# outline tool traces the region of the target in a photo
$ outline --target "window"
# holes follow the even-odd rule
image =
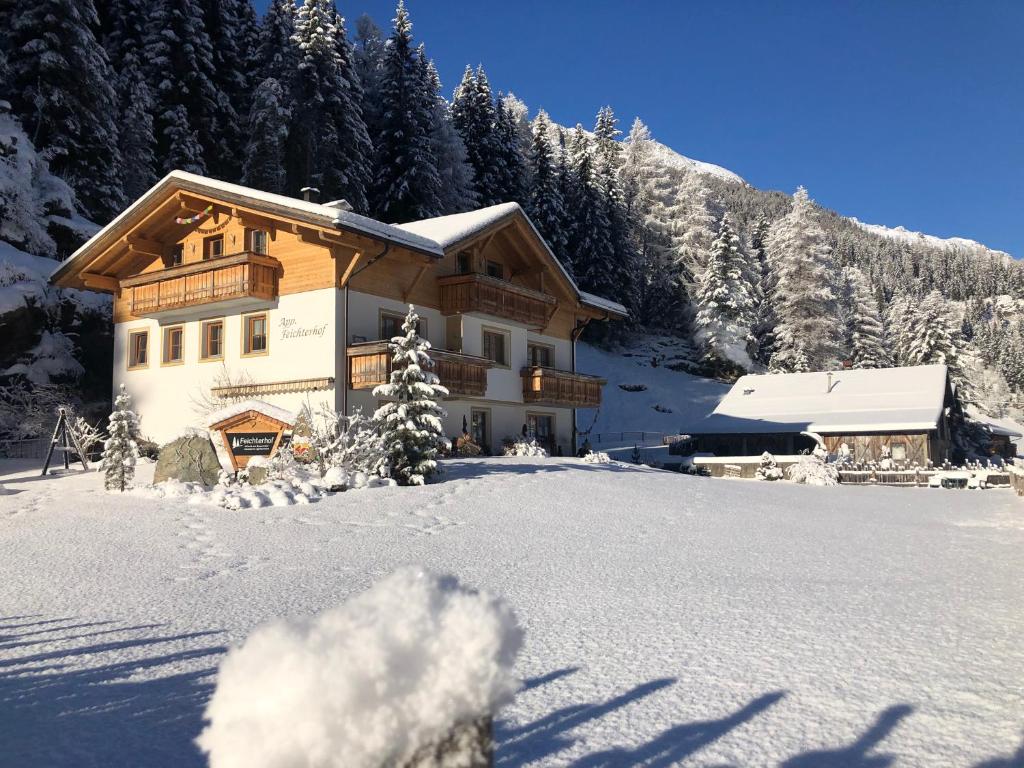
[[[486,261],[486,275],[499,279],[504,279],[504,268],[501,263],[492,261]]]
[[[128,356],[128,368],[132,369],[144,367],[148,365],[148,331],[134,331],[129,333]]]
[[[475,443],[485,449],[485,451],[489,451],[491,445],[490,440],[489,413],[487,410],[475,409],[471,409],[470,433]]]
[[[251,229],[247,231],[249,248],[252,252],[265,255],[269,253],[268,247],[269,239],[268,234],[265,230]]]
[[[380,339],[389,340],[396,336],[404,336],[402,326],[405,320],[405,316],[396,313],[384,312],[382,311],[380,315]],[[426,321],[421,317],[417,324],[417,332],[422,338],[426,338]]]
[[[528,343],[527,348],[529,365],[543,367],[553,367],[553,348],[549,346],[540,344]]]
[[[183,326],[165,327],[163,334],[163,340],[162,363],[166,365],[183,362]]]
[[[906,443],[902,442],[893,442],[890,447],[892,460],[897,461],[905,461],[907,457]]]
[[[484,329],[482,339],[482,356],[502,366],[508,366],[508,339],[507,334],[499,331],[493,331]]]
[[[469,253],[465,252],[457,253],[457,270],[459,274],[467,274],[471,272],[471,258]]]
[[[220,257],[224,255],[224,241],[223,234],[205,238],[203,243],[204,249],[203,258],[206,260]]]
[[[223,358],[224,344],[223,334],[224,328],[223,320],[203,321],[202,331],[201,359],[206,360],[219,359]]]
[[[173,247],[168,266],[173,267],[182,265],[184,261],[184,244],[178,244]]]
[[[258,315],[251,315],[244,318],[244,331],[243,354],[248,355],[258,355],[268,353],[267,314]]]
[[[555,442],[555,438],[554,417],[549,414],[527,414],[527,428],[528,436],[534,439],[551,453],[554,454]]]

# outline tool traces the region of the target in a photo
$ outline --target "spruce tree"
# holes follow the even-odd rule
[[[357,212],[367,212],[372,147],[361,112],[361,90],[354,68],[351,45],[348,41],[343,20],[334,8],[333,0],[305,0],[297,15],[293,42],[299,47],[300,57],[291,90],[294,105],[290,133],[289,189],[294,192],[305,186],[316,186],[326,198],[344,197]]]
[[[622,164],[621,146],[617,139],[620,133],[616,127],[616,119],[610,107],[604,107],[598,112],[594,135],[596,164],[595,169],[596,182],[601,192],[605,213],[608,224],[607,235],[612,257],[603,278],[604,292],[599,294],[619,301],[634,311],[637,304],[637,288],[638,258],[632,237],[631,226],[623,199],[619,176]]]
[[[428,60],[421,50],[419,58],[423,88],[431,107],[430,139],[439,179],[439,200],[442,215],[472,210],[477,207],[472,168],[469,163],[466,148],[453,122],[449,105],[442,96],[440,79],[432,61]]]
[[[273,78],[267,78],[258,86],[254,95],[248,123],[248,142],[246,147],[242,183],[258,189],[283,195],[287,191],[286,182],[285,163],[290,115],[284,92],[279,82]]]
[[[855,267],[846,267],[843,271],[843,303],[845,307],[844,314],[847,322],[848,358],[853,368],[884,368],[893,365],[885,346],[884,327],[868,282],[862,271]]]
[[[411,304],[402,328],[404,334],[390,339],[389,346],[392,357],[392,371],[389,384],[377,386],[372,396],[389,400],[375,412],[373,419],[380,434],[392,478],[402,485],[422,485],[439,470],[436,459],[439,451],[449,446],[441,421],[445,413],[436,400],[448,395],[448,390],[441,386],[433,370],[434,365],[429,355],[430,343],[418,335],[419,318]]]
[[[114,404],[114,409],[109,418],[108,436],[104,443],[101,466],[105,476],[105,490],[123,492],[132,488],[136,462],[139,456],[138,444],[139,436],[138,418],[131,408],[131,399],[122,383]]]
[[[254,18],[249,0],[200,0],[203,11],[204,26],[210,41],[213,67],[212,79],[215,89],[215,107],[213,122],[219,147],[225,148],[226,152],[208,153],[205,159],[210,173],[215,177],[233,181],[240,177],[245,137],[245,117],[248,113],[251,90],[249,84],[250,67],[255,57],[251,47],[255,40]]]
[[[122,174],[123,190],[128,202],[138,199],[157,182],[156,142],[152,115],[154,106],[150,90],[141,72],[133,60],[129,58],[127,69],[123,71],[122,86],[120,144],[120,153],[123,160]]]
[[[549,117],[544,110],[540,110],[533,122],[530,159],[532,182],[529,198],[525,207],[526,212],[554,254],[561,260],[565,259],[566,238],[561,226],[566,215],[559,182],[556,154],[551,141],[551,125]]]
[[[504,161],[500,149],[495,106],[488,80],[481,65],[475,72],[467,66],[461,82],[455,91],[452,103],[452,116],[454,124],[464,142],[469,162],[473,170],[475,192],[480,206],[488,206],[504,202]]]
[[[7,28],[2,31],[9,75],[5,82],[6,97],[37,150],[48,155],[51,172],[66,180],[72,187],[87,216],[100,223],[106,223],[124,207],[120,170],[121,156],[118,148],[117,99],[112,83],[114,79],[108,60],[94,33],[100,26],[93,0],[39,0],[22,6],[4,17]]]
[[[518,202],[525,205],[527,198],[527,165],[520,138],[518,117],[504,98],[498,98],[495,115],[497,144],[500,161],[498,167],[501,171],[501,177],[498,184],[499,190],[497,194],[501,202]]]
[[[569,148],[569,161],[572,173],[568,207],[572,217],[572,227],[569,232],[569,258],[575,277],[581,288],[599,295],[614,296],[609,282],[609,277],[613,272],[614,253],[609,235],[610,228],[602,192],[596,179],[594,151],[591,141],[581,126],[577,125],[572,135]]]
[[[716,374],[749,370],[752,366],[747,350],[754,307],[749,285],[743,275],[744,259],[739,236],[733,231],[729,217],[725,215],[720,222],[718,235],[713,243],[707,264],[698,282],[695,297],[697,308],[694,333],[704,352],[704,362]]]
[[[404,5],[404,0],[399,0],[393,30],[386,44],[380,82],[380,123],[376,141],[374,183],[371,209],[375,217],[387,222],[404,222],[437,216],[441,213],[440,184],[431,138],[434,104],[425,66],[419,62],[423,54],[412,47],[412,25]]]
[[[779,321],[775,331],[776,347],[770,364],[773,370],[798,370],[798,366],[806,365],[812,370],[827,370],[838,363],[841,335],[830,250],[818,220],[817,212],[805,189],[801,188],[794,194],[792,211],[774,226],[769,241],[770,256],[776,268],[776,281],[773,300]]]
[[[379,136],[380,112],[380,81],[382,74],[385,46],[385,39],[382,32],[372,18],[364,14],[356,21],[356,33],[354,42],[353,57],[355,70],[363,90],[362,107],[363,115],[369,134],[374,137]]]
[[[258,43],[256,53],[256,82],[261,83],[268,78],[274,78],[283,89],[292,82],[298,62],[298,50],[292,40],[295,30],[296,7],[293,0],[271,0],[258,31]]]
[[[754,298],[756,303],[752,328],[753,343],[751,351],[755,361],[763,366],[768,366],[775,347],[775,338],[774,334],[777,318],[773,302],[775,283],[774,269],[768,257],[767,246],[770,224],[766,216],[762,214],[755,223],[751,236],[751,263],[757,267],[758,289]]]

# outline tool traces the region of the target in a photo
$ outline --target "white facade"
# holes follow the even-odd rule
[[[209,414],[224,404],[211,398],[211,387],[255,385],[301,380],[333,380],[331,387],[310,391],[252,395],[259,399],[297,414],[305,403],[315,407],[325,403],[336,409],[360,407],[369,415],[381,404],[371,391],[340,391],[347,379],[345,343],[379,340],[382,315],[404,316],[408,306],[398,301],[354,291],[348,291],[348,328],[345,320],[345,291],[330,288],[282,296],[271,304],[227,312],[214,303],[167,319],[141,319],[115,324],[114,389],[123,383],[133,399],[144,437],[162,445],[191,428],[209,428]],[[528,364],[528,343],[542,344],[550,349],[549,366],[569,370],[572,366],[572,341],[536,334],[520,326],[497,318],[468,315],[445,317],[437,309],[416,308],[425,326],[422,332],[435,348],[445,349],[457,329],[461,334],[461,353],[483,357],[483,331],[505,334],[507,363],[489,370],[486,397],[451,399],[442,403],[448,415],[444,423],[449,438],[457,435],[476,418],[485,420],[490,452],[500,452],[503,438],[519,436],[531,416],[549,417],[556,445],[568,454],[572,452],[573,409],[527,405],[523,403],[521,369]],[[246,356],[243,351],[245,318],[267,313],[267,352]],[[223,354],[218,359],[201,359],[204,322],[223,320]],[[164,363],[165,331],[169,328],[182,328],[182,362]],[[146,365],[129,367],[129,336],[144,330],[147,334]]]

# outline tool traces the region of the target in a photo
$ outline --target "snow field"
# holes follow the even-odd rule
[[[526,636],[514,670],[525,686],[496,722],[496,765],[607,766],[969,766],[1007,765],[1022,746],[1024,657],[1020,600],[1024,579],[1024,503],[1007,490],[974,493],[920,489],[802,487],[788,483],[732,483],[620,465],[527,458],[446,460],[444,482],[416,489],[382,488],[368,494],[338,493],[309,506],[236,511],[178,501],[106,494],[96,473],[38,479],[25,465],[0,464],[0,481],[11,493],[0,498],[0,667],[0,766],[201,766],[205,760],[192,742],[201,731],[219,659],[266,621],[319,613],[341,603],[403,565],[416,564],[499,596],[514,610]]]

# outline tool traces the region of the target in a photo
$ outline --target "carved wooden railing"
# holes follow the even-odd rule
[[[122,280],[120,286],[128,292],[132,315],[141,316],[239,298],[253,298],[271,300],[277,297],[279,262],[268,256],[250,252],[244,252],[161,270]]]
[[[487,383],[487,370],[495,364],[487,359],[439,349],[431,349],[429,354],[435,365],[434,372],[451,395],[483,397],[486,393]],[[392,357],[386,341],[374,341],[350,345],[346,351],[348,362],[348,387],[354,390],[366,390],[389,382],[392,369]]]
[[[547,325],[558,304],[553,296],[486,275],[472,273],[444,276],[438,279],[441,289],[441,312],[445,315],[475,312],[518,322],[534,328],[542,328]]]
[[[521,369],[523,384],[523,399],[525,403],[543,404],[553,406],[580,408],[597,408],[601,403],[602,388],[606,381],[598,377],[538,366],[533,366]]]

